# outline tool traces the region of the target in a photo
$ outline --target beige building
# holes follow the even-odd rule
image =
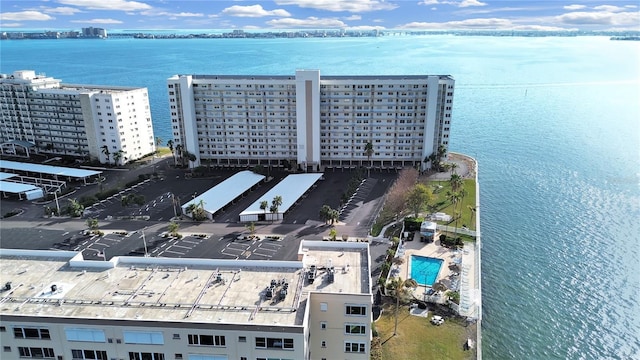
[[[0,249],[0,269],[2,288],[0,300],[0,341],[2,345],[2,359],[41,358],[61,360],[70,359],[188,360],[345,359],[369,359],[372,315],[372,301],[368,243],[301,241],[298,261],[271,261],[119,257],[106,261],[84,261],[81,253],[67,252]]]
[[[319,70],[300,70],[290,76],[175,75],[167,80],[174,142],[196,156],[194,167],[204,162],[225,166],[256,165],[282,166],[286,164],[312,171],[335,167],[373,166],[383,168],[397,168],[415,166],[424,169],[431,165],[423,160],[437,151],[439,146],[448,147],[455,80],[451,77],[442,75],[370,76],[320,76]],[[372,144],[372,153],[368,155],[366,149],[368,143]]]
[[[58,156],[65,155],[81,158],[97,159],[103,163],[122,163],[140,158],[155,151],[155,143],[147,88],[62,84],[60,80],[37,74],[31,70],[16,71],[12,75],[0,74],[0,151],[7,154],[27,156],[34,152]]]

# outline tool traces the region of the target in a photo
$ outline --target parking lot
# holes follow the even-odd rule
[[[245,240],[237,237],[248,234],[245,224],[238,223],[239,213],[261,197],[289,173],[274,171],[272,180],[259,186],[220,211],[213,220],[200,223],[179,220],[181,239],[163,236],[171,219],[180,211],[176,201],[183,204],[231,176],[235,171],[217,170],[202,178],[189,178],[187,170],[170,168],[163,159],[153,167],[159,176],[121,192],[88,209],[84,219],[55,218],[43,218],[42,206],[24,202],[3,201],[3,206],[24,208],[24,214],[8,219],[3,219],[0,228],[3,248],[47,249],[81,251],[86,259],[100,260],[122,255],[174,257],[226,258],[231,259],[294,260],[297,256],[297,249],[301,239],[321,239],[331,228],[319,220],[319,209],[325,204],[339,210],[341,196],[353,174],[349,171],[333,170],[325,173],[322,179],[290,208],[281,222],[255,224],[261,239]],[[381,203],[383,195],[395,178],[396,173],[372,172],[371,177],[364,181],[351,199],[341,210],[339,233],[355,237],[366,237]],[[148,170],[141,169],[130,173],[107,171],[104,187],[120,186]],[[85,218],[97,218],[104,236],[85,235],[86,225]],[[144,204],[123,206],[121,197],[130,194],[144,195]],[[89,196],[98,191],[98,184],[84,186],[72,197]],[[265,239],[265,235],[277,235],[279,240]],[[62,207],[68,200],[60,199]]]

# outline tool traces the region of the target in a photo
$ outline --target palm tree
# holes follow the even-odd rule
[[[367,157],[369,162],[370,162],[368,170],[368,178],[370,175],[370,169],[372,166],[371,157],[374,153],[373,145],[370,140],[369,142],[366,143],[365,148],[365,154]]]
[[[184,150],[184,157],[187,158],[190,163],[189,167],[193,169],[193,166],[191,166],[191,162],[195,162],[197,159],[195,154],[188,152],[190,151]]]
[[[102,153],[106,156],[106,160],[109,165],[110,161],[110,152],[107,145],[105,145],[101,147],[102,149]]]
[[[173,237],[177,236],[177,232],[179,228],[179,224],[175,222],[170,222],[170,223],[168,226],[168,231]]]
[[[123,150],[119,150],[114,153],[113,152],[113,157],[115,165],[119,165],[118,164],[123,157],[124,153]]]
[[[156,153],[159,153],[159,151],[158,147],[163,143],[163,139],[162,138],[158,136],[158,138],[157,136],[155,140],[156,148]]]
[[[473,225],[475,217],[476,208],[471,205],[468,205],[467,207],[470,212],[470,226],[473,227]]]
[[[184,148],[181,144],[177,144],[175,148],[175,152],[176,156],[179,156],[181,160],[181,166],[184,166],[183,150]]]
[[[457,191],[462,187],[463,183],[462,177],[460,175],[456,174],[452,174],[449,181],[450,184],[453,192]]]
[[[265,217],[265,221],[266,219],[266,214],[268,206],[268,201],[266,200],[264,200],[260,202],[260,209],[264,211]]]
[[[458,164],[453,162],[450,165],[450,169],[452,176],[454,173],[456,168],[458,168]]]
[[[167,143],[167,145],[171,152],[172,156],[174,159],[174,167],[175,165],[175,157],[174,148],[174,144],[173,140],[168,140]]]
[[[272,212],[274,217],[278,213],[279,207],[280,206],[282,205],[282,196],[278,195],[273,198],[271,208],[270,206],[270,211]],[[274,219],[274,218],[272,218],[272,222]]]
[[[399,277],[391,279],[386,286],[387,290],[391,290],[396,298],[395,324],[394,331],[394,336],[397,335],[397,327],[398,321],[399,307],[400,297],[406,298],[411,293],[408,289],[414,289],[418,286],[417,282],[413,279],[409,279],[405,280]]]

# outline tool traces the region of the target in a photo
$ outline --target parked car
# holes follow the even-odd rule
[[[433,315],[430,321],[433,325],[437,325],[438,326],[443,324],[444,323],[444,319],[440,316],[436,315]]]

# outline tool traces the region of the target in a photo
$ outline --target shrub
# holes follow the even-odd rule
[[[404,220],[405,231],[419,231],[420,229],[421,224],[424,220],[424,218],[418,217],[406,217]]]

